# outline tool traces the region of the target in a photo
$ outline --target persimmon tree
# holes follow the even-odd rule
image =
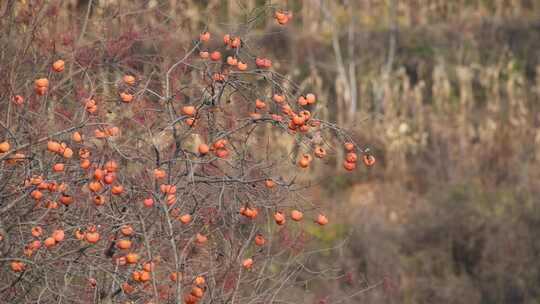
[[[11,7],[1,24],[4,32],[0,68],[3,75],[0,103],[0,294],[8,303],[76,303],[133,301],[139,303],[280,303],[284,286],[293,284],[297,275],[306,270],[301,262],[307,257],[302,226],[306,220],[323,226],[330,222],[324,211],[303,197],[304,185],[291,173],[306,174],[314,162],[320,162],[338,149],[345,149],[344,170],[354,170],[359,159],[368,167],[376,160],[340,127],[317,117],[319,99],[313,93],[301,91],[294,83],[275,70],[271,59],[259,54],[247,35],[234,32],[219,35],[204,29],[174,58],[149,57],[133,51],[132,42],[138,39],[150,39],[142,34],[130,33],[118,38],[98,37],[83,44],[69,37],[48,40],[47,13],[44,18],[37,7],[23,8]],[[293,14],[268,6],[256,18],[273,17],[284,27]],[[294,150],[285,150],[275,143],[275,136],[294,139]],[[251,19],[237,28],[244,28],[256,19]]]

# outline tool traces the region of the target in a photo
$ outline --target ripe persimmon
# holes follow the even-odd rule
[[[72,137],[71,137],[73,141],[79,143],[83,141],[83,137],[82,136],[79,132],[76,131],[72,133]]]
[[[246,269],[248,269],[252,267],[253,263],[253,259],[251,258],[247,258],[242,261],[242,266]]]
[[[353,163],[357,161],[357,157],[356,153],[352,152],[350,152],[346,154],[346,161],[349,162]]]
[[[126,262],[129,264],[133,264],[137,263],[138,259],[139,259],[139,255],[136,253],[131,252],[131,253],[126,254],[125,259],[126,257]]]
[[[274,219],[277,225],[283,225],[284,224],[286,220],[285,219],[285,215],[280,211],[278,211],[274,213]]]
[[[181,281],[182,277],[182,274],[179,272],[171,272],[169,275],[169,279],[174,282],[175,282],[180,279]]]
[[[53,70],[56,72],[62,72],[64,70],[65,66],[65,62],[62,60],[56,60],[52,65]]]
[[[310,111],[306,110],[303,110],[299,112],[298,115],[304,119],[304,121],[308,121],[311,117],[311,115]]]
[[[80,229],[76,229],[74,232],[74,237],[78,240],[83,240],[81,239],[85,238],[85,232],[81,231]]]
[[[351,171],[355,169],[356,167],[356,163],[352,162],[347,162],[346,159],[343,163],[343,167],[348,171]]]
[[[208,31],[204,31],[206,32],[201,33],[199,37],[199,38],[201,42],[207,42],[209,41],[211,36],[209,32]]]
[[[93,243],[91,244],[97,243],[100,239],[100,235],[98,232],[94,231],[89,231],[85,233],[85,240],[89,243]]]
[[[33,249],[34,248],[30,247],[30,244],[26,246],[25,247],[23,250],[23,254],[28,257],[31,257],[33,254]]]
[[[46,238],[43,242],[44,246],[48,248],[53,247],[56,243],[55,239],[53,237],[50,237]]]
[[[114,195],[118,195],[122,193],[123,193],[124,189],[122,185],[116,185],[112,187],[111,188],[111,193]]]
[[[107,134],[101,130],[97,129],[95,129],[94,132],[95,137],[98,138],[103,138],[107,137]]]
[[[41,227],[37,226],[33,227],[32,226],[31,232],[32,236],[37,237],[41,236],[43,231],[43,229]]]
[[[120,94],[120,98],[122,102],[127,103],[131,103],[133,100],[133,95],[129,93],[125,92],[121,92]]]
[[[131,276],[134,281],[139,282],[141,281],[141,271],[134,271]]]
[[[287,24],[292,17],[292,13],[290,12],[278,10],[274,13],[274,17],[276,20],[280,25],[284,25]]]
[[[263,246],[266,242],[266,241],[263,235],[261,234],[257,234],[255,237],[254,241],[257,246]]]
[[[124,83],[131,86],[134,85],[136,80],[134,76],[130,75],[124,75],[123,78],[122,77]]]
[[[293,221],[298,221],[302,220],[303,216],[303,213],[301,211],[294,209],[296,210],[292,210],[290,216],[291,214],[291,219],[295,220]]]
[[[153,199],[151,198],[147,198],[143,200],[143,203],[145,207],[152,207],[153,205]]]
[[[237,66],[238,70],[243,71],[247,70],[248,66],[248,64],[241,61],[238,61]]]
[[[270,189],[274,187],[275,186],[275,182],[271,179],[267,179],[266,181],[265,179],[265,186]]]
[[[37,95],[44,95],[48,89],[49,83],[49,82],[47,78],[39,78],[34,81],[34,89]]]
[[[10,149],[10,144],[6,141],[0,143],[0,153],[4,153],[9,151]]]
[[[210,59],[213,61],[217,61],[221,59],[221,53],[218,51],[212,51],[214,52],[210,53]]]
[[[39,249],[41,246],[41,241],[37,240],[32,241],[30,244],[29,244],[31,248],[35,249]]]
[[[64,171],[65,165],[62,163],[56,163],[53,167],[53,171],[55,172],[59,172]]]
[[[221,149],[216,149],[215,154],[218,158],[226,158],[229,154],[228,150],[223,148],[219,148]]]
[[[215,72],[217,73],[213,73],[212,78],[214,81],[219,82],[224,82],[226,78],[226,74],[225,73],[221,73]]]
[[[314,155],[319,158],[324,158],[326,155],[326,150],[324,148],[320,147],[316,147],[314,150]]]
[[[149,272],[153,272],[155,267],[155,263],[151,261],[149,262],[147,262],[143,264],[143,270]]]
[[[140,282],[148,282],[151,278],[151,274],[147,271],[143,271],[145,270],[141,271],[140,272]]]
[[[230,56],[228,56],[226,61],[228,65],[233,66],[239,65],[238,64],[238,59],[234,57]]]
[[[292,120],[295,125],[299,126],[303,125],[305,121],[304,117],[298,115],[294,115]]]
[[[122,225],[120,228],[120,232],[125,236],[127,236],[132,235],[134,231],[132,227],[129,225]]]
[[[59,206],[57,202],[55,201],[47,200],[45,203],[45,208],[50,209],[57,209]]]
[[[201,51],[200,53],[199,51],[199,57],[202,59],[208,59],[210,55],[209,52],[205,51]]]
[[[160,191],[163,193],[172,194],[176,193],[176,186],[167,184],[164,184],[160,185]]]
[[[258,109],[262,109],[266,107],[266,103],[259,99],[256,99],[255,104],[256,108]]]
[[[103,179],[106,173],[104,172],[106,171],[100,168],[96,168],[94,171],[93,176],[94,179],[98,181]]]
[[[88,279],[88,285],[93,288],[95,288],[97,285],[97,280],[95,278],[91,277],[89,278]]]
[[[191,295],[192,295],[197,298],[201,298],[204,294],[204,293],[203,289],[195,285],[193,285],[191,291]]]
[[[118,136],[120,134],[120,130],[117,126],[113,126],[113,127],[106,128],[105,131],[106,135],[111,136]]]
[[[104,176],[103,181],[105,184],[109,184],[109,185],[113,183],[116,179],[116,177],[115,173],[111,173],[113,172],[109,173],[108,173]]]
[[[181,112],[185,115],[191,116],[195,115],[196,111],[196,109],[195,107],[190,105],[191,106],[183,106],[181,110]]]
[[[223,138],[221,138],[214,142],[213,147],[215,149],[221,149],[225,148],[226,144],[227,144],[227,140]]]
[[[33,190],[31,193],[31,197],[36,200],[41,200],[39,199],[43,198],[43,193],[41,191],[37,190]]]
[[[308,104],[312,104],[316,102],[316,96],[312,93],[308,93],[306,96],[306,100]]]
[[[131,241],[126,239],[121,239],[123,240],[117,240],[116,243],[116,247],[120,249],[127,249],[131,248]]]
[[[134,292],[135,290],[136,289],[127,282],[123,282],[121,285],[122,291],[126,294],[130,294]]]
[[[258,214],[258,210],[256,208],[252,207],[241,207],[240,210],[240,214],[241,214],[247,217],[252,219],[256,218]]]
[[[67,159],[72,158],[73,154],[73,150],[70,148],[65,148],[62,153],[63,157]]]
[[[285,100],[285,96],[283,95],[278,94],[274,94],[272,98],[276,103],[280,104],[284,102]]]
[[[115,263],[118,265],[123,266],[127,264],[125,256],[120,256],[122,257],[118,257],[115,259]]]
[[[302,125],[299,127],[298,128],[299,131],[303,133],[309,132],[310,127],[308,126],[310,125],[305,124],[303,125]]]
[[[26,266],[26,264],[20,261],[13,261],[10,263],[10,267],[13,272],[20,272],[24,270]]]
[[[87,159],[89,158],[91,154],[89,149],[85,148],[80,148],[78,152],[79,157],[82,159]]]
[[[307,99],[303,96],[299,96],[297,101],[299,102],[297,103],[301,106],[306,106],[308,103]]]
[[[362,156],[363,164],[364,162],[365,166],[370,167],[374,165],[376,161],[375,157],[373,155],[369,154],[365,154]]]
[[[291,118],[293,117],[295,113],[294,112],[290,106],[291,105],[285,104],[283,106],[282,104],[281,110],[282,108],[282,113],[290,117]]]
[[[178,218],[181,223],[184,224],[189,224],[191,222],[192,218],[193,217],[189,214],[184,214],[182,215]]]
[[[322,214],[319,214],[316,219],[315,222],[320,225],[322,226],[328,224],[329,221],[328,220],[326,216]]]
[[[93,114],[94,114],[97,112],[98,108],[95,100],[89,98],[89,99],[86,100],[85,105],[85,109],[88,113]]]
[[[34,185],[38,185],[42,183],[43,181],[43,177],[40,175],[33,175],[30,179],[30,184]]]
[[[16,153],[12,155],[6,160],[6,163],[10,165],[14,165],[26,159],[26,155],[22,153]]]
[[[208,239],[207,236],[203,235],[204,234],[197,233],[195,239],[196,243],[201,244],[202,244],[206,243]]]
[[[64,230],[58,229],[54,231],[53,230],[52,236],[56,242],[60,242],[64,240],[65,236]]]
[[[161,179],[166,177],[166,173],[165,170],[157,168],[153,170],[154,178],[157,179]]]
[[[73,203],[73,197],[69,195],[65,194],[62,194],[59,200],[60,200],[61,203],[66,206],[71,205],[69,204]]]
[[[114,161],[112,160],[110,160],[106,162],[103,167],[107,172],[116,172],[118,168],[118,164]]]
[[[280,121],[279,122],[283,120],[283,117],[281,115],[275,114],[271,114],[272,119],[276,121]]]
[[[241,39],[238,37],[233,37],[235,38],[230,39],[229,46],[232,48],[237,48],[241,46]]]
[[[93,201],[96,206],[101,206],[105,204],[106,200],[104,196],[102,195],[96,195],[93,197]]]
[[[312,157],[308,154],[303,154],[300,159],[299,158],[298,164],[301,168],[305,168],[309,167],[311,160],[312,162]]]
[[[167,198],[165,200],[168,206],[173,205],[176,201],[176,196],[173,194],[169,194],[165,197]]]
[[[272,61],[269,59],[265,58],[261,58],[257,57],[255,60],[256,65],[261,68],[268,68],[272,66]]]
[[[102,187],[101,183],[98,181],[92,181],[88,183],[88,189],[93,192],[98,192]]]
[[[205,283],[205,278],[201,276],[196,276],[194,280],[194,284],[198,286],[203,286]]]
[[[42,190],[49,190],[49,183],[45,182],[41,182],[37,187],[37,189]]]
[[[196,304],[199,299],[191,294],[191,293],[184,295],[184,303],[187,304]]]
[[[61,150],[61,147],[59,143],[51,140],[47,142],[47,149],[48,151],[57,153],[58,152]]]
[[[206,155],[210,150],[209,146],[208,145],[203,143],[198,146],[198,151],[200,155]]]
[[[24,101],[24,97],[20,95],[15,95],[14,97],[13,95],[12,101],[15,105],[19,105],[17,106],[23,105]]]

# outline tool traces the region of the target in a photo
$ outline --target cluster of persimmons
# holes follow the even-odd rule
[[[11,214],[18,220],[9,220],[14,228],[0,237],[0,241],[20,240],[22,247],[10,249],[9,267],[14,275],[23,278],[27,272],[33,276],[40,276],[41,267],[52,260],[60,261],[64,252],[88,257],[87,266],[93,271],[79,275],[87,278],[89,288],[95,288],[112,272],[120,292],[128,296],[141,292],[166,298],[181,292],[185,303],[196,303],[206,296],[211,271],[183,270],[180,260],[189,261],[185,248],[193,245],[202,250],[206,247],[218,252],[223,245],[217,238],[230,239],[225,233],[219,233],[215,218],[203,216],[201,205],[209,206],[208,210],[222,213],[223,222],[255,226],[262,213],[274,222],[277,230],[289,220],[303,222],[305,210],[299,206],[293,208],[276,205],[271,208],[262,203],[265,195],[291,186],[268,174],[248,181],[243,164],[227,170],[227,162],[245,160],[234,143],[247,137],[249,133],[240,133],[241,127],[227,127],[215,122],[213,134],[207,117],[219,114],[203,102],[185,103],[176,107],[166,91],[162,97],[162,114],[155,120],[166,125],[159,130],[174,133],[175,142],[161,151],[154,145],[148,145],[148,156],[154,151],[158,156],[155,164],[140,167],[151,176],[147,182],[126,168],[138,159],[115,144],[114,138],[131,134],[130,126],[116,125],[104,121],[102,107],[108,106],[95,95],[84,98],[79,109],[94,123],[69,126],[54,135],[48,134],[41,140],[25,145],[7,132],[4,139],[0,138],[0,158],[4,174],[15,172],[23,176],[22,185],[10,184],[0,190],[10,197],[17,191],[21,196],[18,205],[29,202],[30,208],[27,212]],[[376,159],[331,125],[311,114],[318,101],[314,93],[294,94],[277,86],[269,96],[257,96],[249,101],[251,111],[244,117],[238,117],[238,121],[248,121],[250,126],[269,123],[294,136],[329,129],[340,135],[345,155],[342,166],[349,171],[354,170],[359,159],[369,168]],[[265,73],[272,75],[273,62],[265,57],[241,56],[245,42],[241,36],[224,34],[222,47],[210,50],[207,46],[213,37],[208,30],[199,35],[194,47],[199,56],[191,61],[200,63],[207,92],[216,92],[214,101],[217,105],[226,90],[235,90],[253,77]],[[222,192],[243,193],[251,202],[221,204],[210,202],[195,202],[187,208],[185,202],[195,200],[190,188],[219,182],[223,184]],[[138,102],[146,92],[139,86],[142,76],[126,74],[118,78],[119,88],[116,97],[117,106],[128,107]],[[325,159],[334,147],[307,143],[295,163],[303,170],[308,170],[314,158]],[[45,102],[55,81],[46,77],[36,77],[33,83],[32,102]],[[206,142],[199,143],[189,152],[179,146],[180,131],[190,135],[198,130],[205,133]],[[239,271],[257,273],[257,254],[246,254],[231,259]],[[263,232],[264,221],[260,221],[261,227],[245,238],[244,249],[250,244],[262,248],[269,245],[269,235]],[[293,16],[289,11],[276,11],[273,16],[280,25],[286,24]],[[29,101],[21,94],[13,94],[10,106],[22,109]],[[62,74],[70,61],[55,60],[51,66],[51,73]],[[312,223],[322,226],[329,224],[328,216],[316,211]],[[170,244],[171,248],[158,252],[160,246],[152,247],[158,243]],[[176,163],[187,164],[181,168],[189,173],[182,177],[177,174],[181,169]],[[156,283],[161,280],[169,280],[168,289]],[[253,192],[256,183],[262,185],[264,192]],[[113,266],[107,268],[103,258],[110,258]],[[163,232],[159,237],[154,233],[157,225]],[[230,264],[223,272],[224,277],[233,268]],[[75,265],[71,261],[65,270],[69,271]],[[212,286],[216,289],[217,279],[212,277]],[[234,208],[233,213],[227,213],[224,208]],[[231,54],[223,59],[224,50]],[[216,201],[229,194],[219,195]],[[183,123],[181,130],[176,122]],[[94,248],[92,255],[86,252]]]

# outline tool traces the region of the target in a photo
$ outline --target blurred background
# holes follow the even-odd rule
[[[383,279],[383,286],[349,299],[346,303],[540,303],[540,168],[539,164],[540,126],[540,0],[429,0],[391,1],[345,0],[339,1],[307,0],[277,2],[293,11],[292,23],[284,29],[270,19],[255,31],[264,41],[269,54],[285,72],[308,90],[315,92],[326,105],[321,115],[351,129],[358,140],[371,148],[379,163],[371,170],[359,169],[352,174],[344,172],[339,161],[330,175],[328,165],[317,169],[320,176],[324,173],[324,182],[315,187],[313,198],[333,210],[334,226],[315,235],[322,244],[331,244],[347,237],[344,247],[310,262],[316,265],[337,260],[344,275],[341,280],[324,282],[319,290],[319,298],[324,299],[329,289],[344,294]],[[213,22],[225,24],[264,1],[209,1],[209,6],[215,5]],[[248,6],[242,10],[237,4],[241,2]]]
[[[313,229],[310,234],[314,244],[336,248],[308,260],[312,267],[333,263],[340,274],[339,279],[322,281],[309,288],[315,291],[301,301],[325,304],[329,294],[351,294],[377,282],[383,282],[376,288],[344,299],[342,303],[540,303],[540,85],[540,0],[296,0],[284,1],[250,0],[185,0],[151,1],[115,0],[72,0],[57,3],[52,14],[87,30],[83,39],[104,38],[119,43],[128,36],[137,41],[123,46],[133,53],[163,57],[164,66],[181,55],[204,27],[217,37],[232,31],[244,35],[247,47],[272,59],[275,69],[317,95],[320,102],[319,115],[349,129],[360,143],[370,147],[378,162],[372,169],[361,168],[346,174],[338,160],[316,167],[311,173],[321,181],[313,186],[308,197],[328,208],[332,224],[324,230]],[[237,26],[265,10],[269,6],[291,10],[294,16],[286,27],[277,25],[273,18],[263,18],[246,26]],[[161,36],[167,29],[172,31],[163,42],[148,37]],[[70,33],[58,29],[61,39],[69,39]]]

